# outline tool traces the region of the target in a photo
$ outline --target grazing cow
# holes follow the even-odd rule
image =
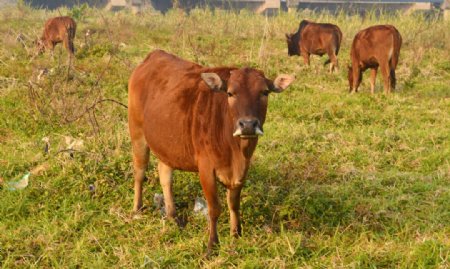
[[[322,56],[322,55],[326,54],[330,57],[324,64],[330,63],[330,73],[334,71],[338,66],[338,62],[337,57],[342,39],[342,33],[340,29],[337,25],[326,23],[316,23],[306,20],[302,20],[296,33],[292,34],[286,34],[288,49],[288,56],[297,55],[302,55],[305,64],[310,64],[309,58],[311,54]]]
[[[43,53],[46,49],[50,49],[53,55],[54,46],[59,43],[63,42],[65,47],[72,57],[75,51],[73,41],[75,36],[76,30],[76,25],[75,21],[71,18],[67,16],[61,17],[56,17],[48,19],[45,24],[43,33],[41,37],[37,43],[38,53]]]
[[[204,67],[184,60],[158,49],[150,53],[147,57],[133,72],[129,81],[128,120],[133,152],[134,180],[134,211],[140,210],[142,206],[142,185],[151,150],[158,160],[158,171],[163,191],[166,213],[168,217],[176,220],[174,200],[172,190],[172,170],[194,171],[199,173],[200,181],[208,206],[209,220],[209,235],[208,252],[218,242],[217,221],[221,211],[217,191],[217,178],[227,189],[227,200],[230,213],[230,231],[233,236],[241,236],[241,227],[239,213],[241,189],[250,164],[250,160],[257,144],[259,136],[263,134],[263,125],[266,115],[269,93],[280,93],[295,79],[288,75],[280,75],[273,81],[267,79],[261,71],[250,68],[220,67],[214,68]]]
[[[398,63],[399,56],[402,43],[402,38],[398,30],[393,25],[377,25],[365,29],[358,32],[354,38],[351,49],[351,66],[349,66],[348,75],[349,84],[351,93],[357,92],[362,79],[362,72],[371,67],[371,74],[370,81],[372,94],[374,93],[375,81],[377,73],[378,67],[380,67],[384,82],[384,89],[385,93],[389,93],[396,87],[396,81],[395,70]]]

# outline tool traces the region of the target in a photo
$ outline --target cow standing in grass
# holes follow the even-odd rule
[[[357,92],[362,79],[362,73],[370,67],[371,71],[370,82],[372,95],[374,92],[375,82],[378,68],[380,67],[384,82],[384,89],[385,93],[389,93],[396,88],[396,77],[395,70],[397,66],[402,42],[402,38],[398,30],[393,25],[377,25],[365,29],[358,32],[354,38],[351,49],[351,64],[348,71],[348,79],[351,93]]]
[[[54,48],[57,44],[62,42],[69,53],[71,57],[73,57],[75,50],[73,42],[75,37],[76,29],[76,22],[71,18],[67,16],[63,16],[61,17],[55,17],[47,20],[44,27],[43,33],[41,37],[37,43],[38,53],[44,53],[45,49],[49,49],[53,55]]]
[[[300,55],[304,58],[304,63],[308,65],[310,64],[310,54],[321,56],[327,54],[330,58],[324,63],[326,64],[330,63],[330,73],[334,71],[338,66],[338,62],[337,55],[338,55],[342,39],[342,33],[340,29],[337,25],[326,23],[315,23],[304,19],[300,24],[297,32],[293,34],[286,34],[288,49],[288,56],[296,55]]]
[[[134,211],[142,209],[142,185],[148,164],[150,149],[159,160],[158,171],[163,191],[166,213],[169,218],[176,219],[174,199],[172,189],[172,175],[174,170],[199,172],[200,181],[208,206],[210,233],[208,247],[209,252],[218,241],[217,221],[221,211],[217,189],[217,178],[227,189],[227,198],[231,224],[230,231],[233,236],[241,236],[241,225],[239,213],[241,191],[258,138],[263,132],[263,125],[266,115],[269,94],[282,92],[293,81],[294,77],[287,75],[279,75],[274,81],[267,79],[261,71],[250,68],[220,67],[210,68],[186,61],[160,50],[156,50],[148,55],[146,59],[134,70],[129,81],[129,96],[128,107],[129,127],[132,145],[135,184]]]

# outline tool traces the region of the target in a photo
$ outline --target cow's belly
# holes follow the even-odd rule
[[[143,127],[147,143],[152,153],[161,161],[174,169],[186,171],[197,171],[197,163],[195,159],[195,153],[192,142],[188,117],[185,113],[177,113],[176,107],[172,111],[162,112],[168,110],[160,107],[156,107],[146,111],[145,114]]]
[[[370,56],[372,57],[369,57],[363,61],[362,61],[360,65],[365,68],[377,68],[379,66],[379,62],[377,58],[374,56]]]
[[[190,152],[189,148],[183,145],[180,140],[175,137],[163,137],[156,133],[150,133],[146,132],[145,136],[148,145],[152,154],[156,156],[158,160],[162,161],[164,163],[172,168],[177,170],[190,171],[198,171],[197,165],[196,163],[194,154]]]
[[[326,52],[324,48],[319,48],[314,50],[310,53],[317,55],[322,56],[326,53]]]

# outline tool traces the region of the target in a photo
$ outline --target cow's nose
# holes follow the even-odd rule
[[[239,119],[237,123],[237,127],[236,130],[233,135],[235,136],[246,137],[253,137],[261,135],[263,135],[263,133],[260,125],[260,121],[257,119],[250,119],[247,118],[243,119]]]
[[[241,129],[245,129],[254,130],[258,125],[258,123],[259,121],[255,119],[243,119],[239,120],[239,126]]]

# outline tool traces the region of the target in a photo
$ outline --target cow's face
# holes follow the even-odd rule
[[[202,77],[211,89],[225,92],[227,95],[228,104],[234,126],[233,136],[243,138],[255,138],[263,134],[263,125],[266,116],[268,101],[268,95],[273,92],[280,93],[289,86],[295,77],[288,75],[280,75],[273,81],[267,79],[261,71],[249,68],[243,68],[231,71],[229,79],[225,82],[216,73],[203,73]]]
[[[288,56],[299,55],[299,51],[298,47],[299,45],[295,36],[293,35],[295,34],[284,34],[286,35],[286,39],[288,48]]]

